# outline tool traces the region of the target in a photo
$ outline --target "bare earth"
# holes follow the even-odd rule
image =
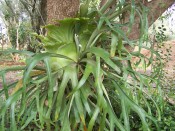
[[[165,58],[161,61],[163,61],[164,64],[165,62],[164,70],[167,71],[167,76],[171,76],[174,75],[175,77],[175,40],[171,40],[173,41],[169,41],[163,42],[164,47],[163,45],[162,47],[157,50],[157,49],[157,48],[158,47],[154,47],[156,51],[160,52],[162,58]],[[143,55],[149,58],[151,55],[150,51],[145,49],[142,49],[141,52]],[[137,58],[133,57],[132,62],[136,63],[139,59],[140,58]],[[169,50],[169,54],[170,55],[166,56],[168,53],[168,49]],[[152,68],[148,67],[148,69],[147,67],[148,71]],[[135,51],[139,50],[136,47]],[[167,61],[165,60],[170,59]]]
[[[9,71],[11,72],[7,72],[5,76],[6,82],[8,85],[16,81],[17,80],[21,79],[22,75],[23,74],[19,71]],[[24,65],[24,63],[22,62],[6,61],[0,61],[0,71],[4,68],[17,66]],[[0,90],[2,87],[2,78],[0,75]]]
[[[17,80],[21,79],[22,76],[20,75],[22,75],[21,72],[16,72],[12,71],[14,72],[10,71],[12,72],[7,72],[5,77],[6,79],[6,83],[8,83],[8,85],[11,84]],[[2,88],[2,78],[0,78],[0,88]]]

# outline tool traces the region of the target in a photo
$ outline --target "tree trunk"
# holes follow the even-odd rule
[[[79,0],[42,0],[41,5],[41,12],[42,18],[40,24],[42,25],[49,24],[53,24],[55,23],[54,20],[60,20],[69,17],[75,17],[77,12],[79,8]],[[147,1],[149,0],[142,0],[143,4],[149,8],[148,20],[150,25],[169,7],[173,4],[174,0],[166,0],[166,3],[163,3],[162,0],[153,0],[150,2]],[[136,17],[135,20],[135,24],[133,25],[133,29],[130,35],[129,36],[130,39],[138,39],[139,37],[140,32],[139,31],[139,18]],[[105,4],[107,0],[101,0],[101,6]],[[129,18],[129,16],[127,17],[125,18]],[[125,19],[127,20],[129,19]]]
[[[163,13],[164,12],[175,2],[174,0],[166,0],[166,4],[165,1],[163,3],[162,0],[153,0],[149,2],[147,1],[149,0],[134,0],[137,2],[142,2],[145,6],[149,8],[149,12],[148,17],[149,26],[155,22]],[[136,17],[135,20],[135,22],[132,28],[132,32],[131,33],[129,36],[130,39],[138,39],[139,37],[140,31],[139,33],[139,28],[140,18]],[[101,0],[100,6],[104,5],[107,1],[108,0]],[[129,17],[126,13],[126,15],[125,17],[127,22],[129,19]]]
[[[41,16],[39,20],[40,21],[39,24],[41,25],[45,25],[45,23],[47,19],[47,0],[41,0],[41,5],[40,6],[41,12]]]
[[[16,50],[19,50],[19,34],[20,22],[19,23],[16,27]]]
[[[59,20],[70,17],[75,17],[78,11],[79,7],[79,0],[42,0],[41,4],[41,8],[42,20],[47,24],[55,24],[55,21],[53,20]],[[43,22],[42,24],[44,24]]]
[[[166,0],[166,4],[165,2],[162,2],[162,0],[153,0],[150,2],[144,1],[143,5],[144,3],[144,5],[149,8],[148,18],[149,26],[150,26],[165,12],[175,1],[173,0]],[[131,34],[129,36],[130,39],[138,39],[139,37],[140,32],[139,31],[139,18],[136,17],[135,22],[135,24],[133,25]]]

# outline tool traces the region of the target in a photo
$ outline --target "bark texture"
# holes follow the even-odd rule
[[[41,12],[42,16],[41,25],[43,25],[43,21],[45,21],[46,24],[54,24],[54,20],[60,20],[69,17],[75,17],[79,8],[79,4],[80,4],[79,0],[42,0],[41,7]],[[149,25],[151,25],[164,11],[174,3],[174,0],[166,0],[166,3],[161,0],[152,0],[151,2],[147,2],[147,0],[142,0],[143,4],[149,8],[149,12],[148,17]],[[130,35],[129,36],[130,39],[136,39],[138,38],[140,33],[139,30],[139,18],[136,17],[135,20],[135,24],[133,25],[133,29]],[[105,4],[107,0],[101,0],[101,6]],[[125,19],[129,18],[129,15],[126,14]],[[139,1],[141,0],[136,0],[136,2]]]
[[[78,11],[79,7],[79,0],[47,0],[47,2],[46,7],[46,16],[47,14],[46,18],[47,16],[46,23],[49,24],[53,24],[54,22],[54,20],[59,20],[70,17],[75,17]],[[45,1],[46,1],[46,0],[43,0]]]
[[[41,6],[40,4],[41,8],[40,6],[41,12],[40,23],[39,21],[40,25],[45,25],[46,24],[47,16],[48,15],[47,12],[47,0],[41,0]]]
[[[135,2],[142,2],[145,6],[149,8],[149,12],[148,17],[149,26],[159,18],[165,10],[167,10],[175,1],[175,0],[153,0],[149,2],[147,1],[149,0],[135,0]],[[135,22],[133,26],[131,34],[129,36],[130,39],[138,39],[140,34],[139,29],[140,19],[141,18],[137,17],[135,18]],[[101,0],[100,6],[103,6],[107,1],[108,0]],[[128,21],[129,19],[129,14],[126,13],[125,17],[125,21]],[[126,29],[125,29],[123,30],[128,30]]]
[[[148,18],[149,26],[153,24],[163,13],[164,12],[175,2],[174,0],[167,0],[163,2],[161,1],[163,0],[152,0],[151,2],[147,2],[147,0],[144,0],[143,3],[145,6],[149,8]],[[133,29],[130,35],[129,36],[130,39],[138,39],[139,37],[140,32],[139,31],[139,22],[140,24],[139,18],[136,17],[135,20],[135,24],[133,25]]]

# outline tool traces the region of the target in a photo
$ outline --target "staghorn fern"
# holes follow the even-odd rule
[[[152,114],[150,110],[146,111],[142,107],[146,102],[148,110],[150,105],[147,101],[149,100],[153,101],[158,113],[158,117],[160,117],[159,108],[151,96],[144,92],[143,88],[151,88],[150,83],[151,81],[156,82],[156,79],[141,74],[132,69],[131,63],[130,63],[132,56],[139,56],[141,52],[128,52],[124,45],[124,41],[127,41],[131,46],[135,46],[127,37],[126,33],[122,29],[123,25],[131,28],[136,11],[140,15],[146,16],[147,10],[144,6],[135,4],[134,0],[130,3],[126,3],[124,0],[120,0],[120,2],[116,3],[116,10],[108,9],[113,0],[108,0],[107,4],[100,9],[87,15],[88,11],[80,12],[80,18],[71,18],[59,21],[59,26],[55,25],[49,25],[45,27],[48,32],[47,36],[38,36],[41,40],[45,49],[44,53],[33,54],[29,59],[28,57],[25,67],[10,69],[6,69],[0,72],[3,79],[4,87],[0,92],[1,96],[5,95],[5,99],[0,109],[0,115],[1,129],[5,131],[7,127],[11,130],[26,130],[32,127],[36,129],[69,131],[72,130],[116,130],[127,131],[131,130],[130,116],[131,112],[135,112],[139,117],[142,122],[140,128],[145,131],[151,130],[151,126],[155,126],[159,131],[159,127],[155,118]],[[5,73],[10,70],[24,70],[23,79],[11,85],[7,85],[4,78]],[[116,19],[126,11],[131,11],[129,24],[117,22]],[[142,40],[144,36],[144,29],[147,27],[146,18],[141,21],[141,34],[139,46],[142,48]],[[14,90],[14,94],[7,94],[10,89]],[[37,66],[38,62],[43,62],[44,66]],[[121,62],[125,60],[129,63],[126,65]],[[89,6],[89,2],[87,2],[83,6]],[[113,95],[110,94],[111,91]]]

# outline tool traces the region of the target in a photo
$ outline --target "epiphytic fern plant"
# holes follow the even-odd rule
[[[146,18],[147,8],[141,4],[134,1],[128,2],[121,0],[116,3],[113,8],[109,8],[115,0],[110,0],[101,8],[88,14],[88,7],[91,0],[88,0],[80,6],[80,10],[79,17],[66,19],[58,21],[58,25],[48,25],[44,27],[47,29],[47,36],[38,36],[43,44],[46,52],[34,54],[26,60],[26,66],[18,68],[6,69],[0,72],[2,76],[4,88],[0,92],[1,96],[4,97],[3,104],[0,109],[0,125],[2,130],[10,129],[11,130],[27,130],[33,128],[35,129],[68,131],[73,130],[115,130],[128,131],[132,129],[136,129],[136,127],[132,126],[133,112],[137,115],[141,122],[137,129],[150,130],[152,126],[159,130],[156,117],[160,118],[159,111],[155,116],[149,109],[148,99],[153,103],[158,111],[156,103],[148,93],[150,88],[150,83],[156,80],[141,74],[133,70],[130,61],[133,56],[139,56],[141,52],[128,52],[124,45],[126,42],[131,46],[136,46],[127,38],[127,33],[122,30],[124,26],[128,27],[128,33],[134,22],[134,19],[137,15],[141,17],[141,34],[139,47],[142,48],[142,40],[145,35],[145,29],[147,29],[147,20]],[[10,85],[5,82],[4,74],[10,70],[24,70],[24,74],[22,79]],[[128,23],[123,23],[119,20],[126,12],[130,12],[130,18]],[[144,92],[142,88],[146,88],[148,92]],[[9,94],[9,89],[14,92]],[[40,62],[44,63],[38,65]]]

